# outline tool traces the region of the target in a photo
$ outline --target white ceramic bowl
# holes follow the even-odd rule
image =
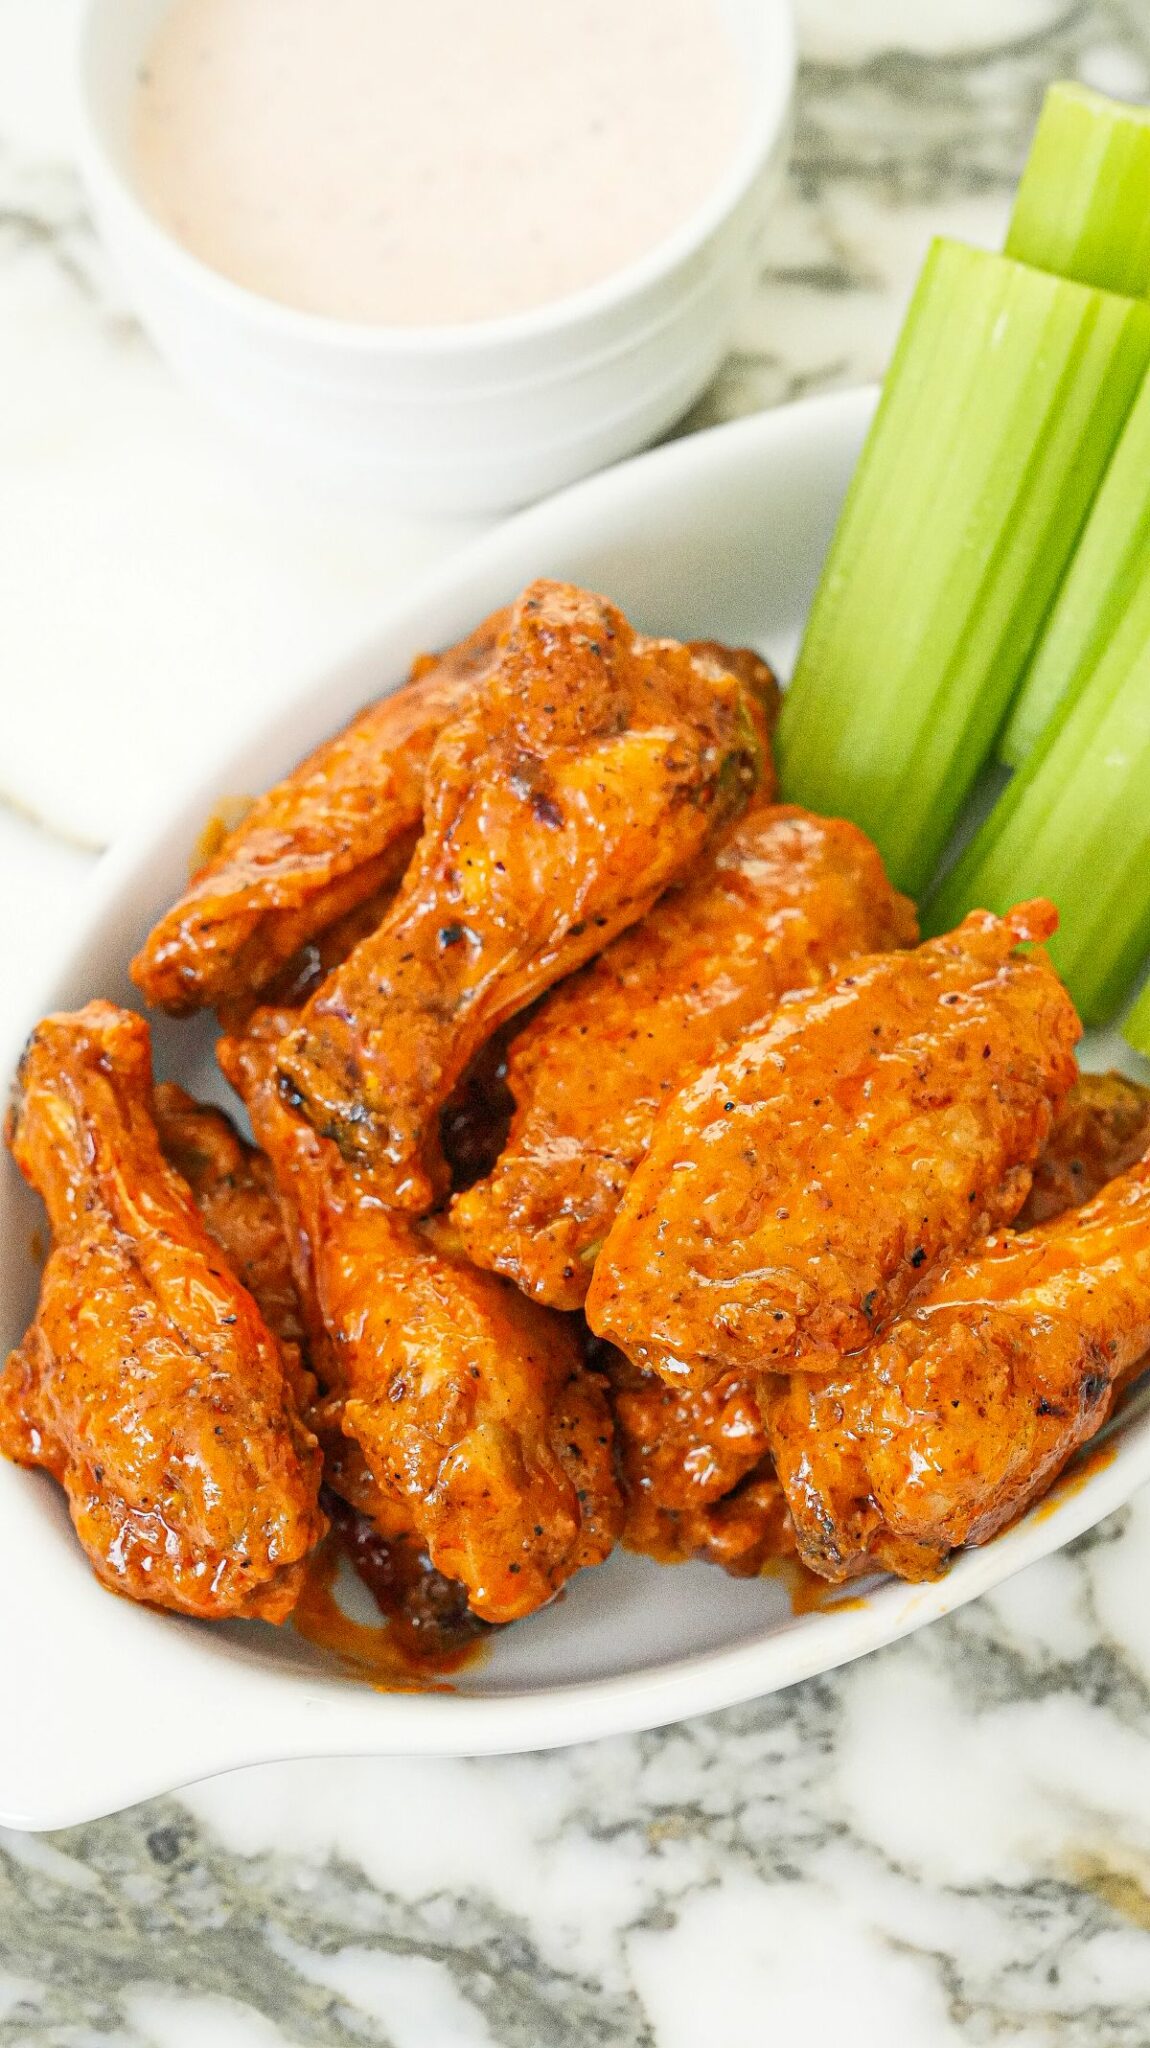
[[[507,510],[648,444],[683,414],[715,373],[759,263],[766,215],[783,164],[795,63],[789,0],[719,0],[750,87],[750,114],[736,158],[708,201],[652,252],[588,290],[514,317],[453,327],[377,328],[300,313],[233,284],[188,253],[150,216],[133,187],[129,158],[130,116],[138,66],[169,0],[87,0],[80,19],[77,156],[97,221],[141,318],[162,352],[228,419],[308,472],[405,508],[454,513]]]
[[[759,1695],[862,1654],[959,1605],[1096,1522],[1150,1475],[1150,1418],[1137,1395],[1124,1406],[1106,1447],[1024,1520],[984,1549],[964,1554],[935,1585],[874,1581],[844,1605],[795,1616],[780,1580],[735,1581],[702,1564],[667,1568],[622,1553],[577,1579],[551,1608],[499,1636],[486,1660],[462,1674],[452,1695],[386,1695],[344,1678],[289,1630],[251,1624],[202,1625],[135,1607],[100,1588],[73,1539],[60,1493],[46,1478],[0,1463],[0,1628],[5,1686],[0,1742],[0,1820],[29,1827],[61,1826],[223,1768],[267,1759],[365,1753],[474,1753],[536,1748],[657,1724]],[[755,644],[786,665],[870,414],[872,393],[818,399],[678,442],[578,486],[493,532],[430,578],[357,657],[326,675],[239,746],[230,740],[211,779],[170,800],[152,826],[103,860],[49,985],[27,990],[24,1022],[95,995],[136,1002],[124,966],[154,918],[181,888],[202,826],[221,795],[262,788],[372,695],[403,678],[414,651],[449,643],[538,573],[572,578],[609,593],[646,629]],[[30,1248],[40,1208],[5,1156],[0,1174],[0,1348],[18,1339],[32,1310],[37,1276]],[[155,1021],[157,1064],[196,1091],[226,1096],[212,1065],[210,1024]],[[0,1074],[9,1074],[20,1050],[16,1040],[0,1047]]]

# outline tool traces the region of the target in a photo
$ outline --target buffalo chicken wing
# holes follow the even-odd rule
[[[245,1099],[257,1138],[274,1165],[305,1296],[311,1296],[324,1339],[311,1353],[324,1391],[316,1412],[330,1480],[387,1533],[406,1526],[422,1541],[438,1571],[465,1584],[473,1611],[488,1621],[510,1621],[539,1607],[580,1567],[600,1561],[616,1539],[620,1510],[612,1465],[610,1413],[599,1376],[585,1370],[572,1327],[434,1242],[412,1218],[386,1208],[336,1149],[284,1104],[275,1080],[272,1046],[285,1020],[258,1016],[249,1035],[221,1043],[220,1062]]]
[[[881,1565],[911,1579],[935,1576],[956,1546],[984,1543],[1048,1487],[1068,1458],[1105,1420],[1115,1385],[1150,1349],[1150,1163],[1144,1161],[1107,1185],[1090,1203],[1026,1232],[1004,1231],[929,1285],[878,1342],[826,1375],[799,1373],[764,1383],[763,1412],[805,1563],[834,1580]]]
[[[150,1003],[179,1015],[263,988],[311,937],[402,875],[420,827],[426,763],[441,728],[484,686],[505,614],[497,613],[446,655],[417,660],[409,684],[370,706],[257,800],[156,926],[132,966],[132,975]]]
[[[643,640],[608,602],[565,584],[531,585],[513,609],[495,671],[482,695],[440,736],[428,768],[424,833],[398,898],[380,927],[317,992],[279,1050],[279,1068],[292,1102],[351,1159],[372,1169],[379,1195],[397,1206],[426,1211],[447,1185],[438,1136],[439,1114],[472,1057],[502,1022],[640,918],[664,889],[687,873],[716,827],[742,808],[764,774],[766,706],[737,663],[727,665],[672,642]]]
[[[1072,1004],[1041,949],[1022,955],[1018,943],[1050,934],[1054,914],[1042,904],[1025,906],[1004,920],[976,912],[954,933],[906,953],[865,958],[824,988],[782,1005],[768,1025],[744,1038],[684,1089],[663,1114],[596,1265],[586,1308],[592,1329],[671,1382],[703,1382],[728,1368],[752,1373],[774,1360],[783,1371],[859,1348],[929,1270],[1013,1217],[1028,1193],[1032,1167],[1075,1075],[1073,1048],[1080,1030]]]
[[[665,895],[643,921],[550,995],[509,1047],[505,1080],[516,1105],[509,1138],[491,1174],[456,1201],[452,1215],[465,1249],[476,1262],[504,1273],[534,1297],[560,1308],[577,1309],[586,1297],[594,1261],[629,1181],[645,1152],[659,1109],[685,1080],[736,1035],[769,1014],[786,991],[814,984],[852,955],[912,945],[918,934],[912,905],[889,886],[877,851],[856,827],[791,808],[757,805],[723,833],[694,878]]]
[[[607,1345],[601,1347],[615,1406],[617,1459],[625,1498],[624,1545],[668,1562],[700,1557],[743,1575],[796,1548],[791,1516],[773,1468],[759,1397],[780,1430],[787,1430],[793,1492],[803,1414],[824,1427],[833,1402],[843,1399],[838,1374],[824,1382],[808,1374],[774,1382],[727,1373],[702,1390],[668,1386],[657,1375],[637,1369]],[[1082,1074],[1071,1090],[1036,1166],[1031,1194],[1017,1222],[1020,1230],[1040,1203],[1044,1220],[1078,1205],[1131,1163],[1131,1146],[1142,1133],[1134,1158],[1150,1144],[1150,1092],[1118,1075]],[[820,1526],[808,1499],[805,1529],[809,1548]],[[888,1560],[896,1554],[895,1538],[886,1530],[881,1545]],[[911,1568],[924,1561],[911,1545],[903,1554]],[[830,1452],[819,1449],[820,1473],[827,1479]],[[861,1484],[857,1456],[853,1467],[856,1494]],[[827,1481],[829,1499],[843,1495]],[[844,1473],[850,1470],[849,1456],[842,1451]]]
[[[32,1037],[22,1062],[10,1140],[19,1167],[44,1198],[54,1236],[35,1321],[0,1377],[0,1448],[19,1462],[44,1467],[64,1486],[78,1536],[100,1578],[118,1592],[202,1618],[245,1615],[280,1621],[295,1603],[307,1557],[326,1527],[318,1505],[320,1462],[316,1441],[300,1421],[288,1364],[249,1290],[235,1278],[183,1182],[162,1156],[153,1115],[149,1032],[141,1018],[97,1001],[78,1013],[47,1018]]]
[[[162,1153],[190,1188],[210,1236],[222,1250],[231,1269],[253,1297],[280,1346],[296,1387],[301,1407],[305,1411],[314,1394],[314,1380],[304,1366],[307,1339],[271,1167],[262,1153],[245,1143],[222,1110],[196,1101],[177,1085],[165,1082],[154,1089],[154,1112]]]

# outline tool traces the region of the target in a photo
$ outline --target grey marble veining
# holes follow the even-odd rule
[[[860,2005],[853,2040],[1053,2043],[1072,2048],[1143,2048],[1150,2035],[1150,1784],[1130,1782],[1128,1799],[1113,1799],[1113,1767],[1145,1766],[1150,1730],[1150,1673],[1142,1642],[1107,1625],[1114,1557],[1138,1536],[1150,1540],[1150,1506],[1142,1503],[1000,1595],[857,1667],[761,1702],[658,1733],[538,1757],[440,1764],[301,1766],[258,1772],[45,1839],[7,1838],[0,1853],[0,2044],[227,2042],[273,2038],[312,2048],[487,2040],[504,2048],[663,2048],[664,2043],[753,2041],[765,1999],[818,2043]],[[405,1867],[421,1812],[420,1769],[428,1778],[425,1824],[436,1832],[430,1883]],[[296,1801],[321,1820],[305,1844],[292,1834]],[[408,1843],[389,1883],[389,1828]],[[231,1843],[225,1838],[254,1791],[257,1811]],[[487,1877],[476,1879],[475,1825],[483,1825]],[[241,2031],[245,2013],[272,2023],[272,2036]],[[193,2032],[169,2024],[177,2007],[193,2014]],[[961,1839],[938,1824],[949,1810]]]
[[[0,251],[9,259],[29,249],[45,251],[75,289],[94,301],[112,316],[114,293],[90,222],[87,217],[76,177],[69,164],[56,160],[30,163],[9,151],[0,151]]]
[[[689,424],[703,424],[881,374],[922,254],[932,233],[954,232],[991,245],[1000,241],[1011,197],[1046,85],[1054,77],[1079,77],[1101,89],[1136,98],[1150,91],[1150,10],[1139,0],[1092,0],[1092,4],[999,10],[1001,40],[986,34],[970,48],[964,37],[950,52],[879,46],[846,61],[806,58],[801,67],[791,170],[778,235],[784,246],[765,266],[736,351]],[[921,14],[952,17],[961,32],[963,9],[922,0]],[[1021,13],[1025,26],[1012,35],[1011,20]],[[854,10],[841,0],[844,19]]]
[[[466,1762],[303,1764],[246,1772],[51,1838],[0,1837],[0,2048],[276,2048],[750,2048],[777,2038],[855,2048],[1149,2048],[1150,1984],[1150,1498],[1144,1496],[1080,1543],[919,1637],[778,1697],[679,1727],[549,1755]],[[254,482],[157,365],[125,314],[81,211],[67,157],[59,78],[66,41],[63,0],[0,0],[0,387],[21,401],[0,411],[0,606],[23,683],[0,736],[0,858],[18,886],[0,892],[0,945],[22,973],[86,864],[76,846],[108,839],[169,756],[182,694],[195,678],[206,723],[226,715],[240,675],[273,678],[378,611],[381,553],[399,579],[445,544],[417,524],[359,525]],[[1145,0],[803,0],[804,61],[791,179],[737,349],[689,427],[880,372],[929,235],[940,230],[995,242],[1044,84],[1062,74],[1135,96],[1150,89],[1150,7]],[[20,817],[25,810],[62,835],[58,845]],[[173,663],[170,702],[154,682]]]
[[[165,1944],[164,1987],[201,1999],[217,1996],[250,2005],[303,2048],[338,2048],[350,2038],[387,2048],[395,2036],[360,2001],[316,1980],[315,1963],[353,1947],[400,1963],[421,1962],[440,1972],[463,2005],[487,2021],[491,2037],[511,2048],[582,2048],[596,2042],[649,2043],[654,2039],[632,1991],[571,1970],[544,1954],[528,1920],[500,1911],[493,1900],[441,1891],[415,1900],[369,1885],[361,1868],[332,1854],[301,1896],[296,1867],[274,1851],[246,1858],[229,1857],[177,1802],[167,1800],[62,1838],[62,1847],[98,1878],[99,1891],[74,1890],[69,1880],[36,1865],[3,1873],[15,1879],[0,1895],[20,1939],[22,1920],[35,1974],[50,1977],[42,1995],[17,2002],[0,2021],[0,2041],[17,2048],[36,2029],[82,2028],[144,2046],[152,2036],[133,2019],[125,1989],[139,1983],[141,1962],[153,1944]],[[49,1917],[58,1931],[50,1961],[44,1953],[43,1929]]]

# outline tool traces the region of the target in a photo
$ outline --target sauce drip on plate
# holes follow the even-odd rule
[[[745,108],[743,80],[715,0],[398,0],[174,0],[141,72],[135,123],[136,173],[141,192],[155,217],[204,262],[253,291],[313,313],[370,324],[451,324],[506,315],[566,296],[612,273],[655,246],[701,205],[734,157]]]
[[[333,1656],[348,1673],[387,1691],[450,1691],[450,1677],[481,1659],[493,1630],[468,1612],[462,1589],[439,1575],[414,1543],[384,1541],[369,1521],[329,1494],[323,1502],[333,1525],[312,1559],[304,1588],[292,1616],[292,1626],[307,1642]],[[357,1620],[347,1612],[337,1596],[337,1582],[347,1562],[372,1595],[381,1617],[377,1623]]]

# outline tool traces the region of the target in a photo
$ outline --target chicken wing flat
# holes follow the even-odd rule
[[[447,1184],[437,1131],[440,1111],[477,1049],[502,1022],[642,916],[662,891],[688,871],[715,828],[744,805],[765,773],[765,708],[741,674],[673,642],[644,640],[607,601],[567,585],[542,582],[530,586],[513,609],[497,667],[484,692],[439,738],[428,767],[424,834],[395,904],[381,926],[318,991],[279,1050],[279,1068],[294,1102],[349,1158],[372,1169],[381,1197],[401,1207],[425,1211]]]
[[[794,1528],[774,1469],[759,1405],[763,1382],[727,1372],[707,1388],[670,1387],[654,1373],[640,1371],[609,1346],[601,1345],[615,1410],[617,1460],[625,1499],[624,1546],[669,1562],[700,1556],[740,1575],[759,1571],[767,1560],[795,1550]],[[1082,1075],[1071,1090],[1036,1165],[1032,1191],[1017,1221],[1022,1229],[1040,1191],[1044,1219],[1078,1206],[1134,1161],[1129,1152],[1138,1131],[1143,1137],[1134,1159],[1150,1145],[1150,1093],[1118,1075]],[[810,1375],[795,1375],[795,1401],[785,1400],[786,1380],[774,1389],[775,1413],[792,1417],[822,1412],[821,1383]],[[862,1488],[855,1459],[855,1494]]]
[[[1031,1190],[1016,1222],[1019,1229],[1029,1228],[1088,1200],[1113,1178],[1134,1164],[1150,1147],[1150,1090],[1118,1073],[1080,1074],[1059,1112],[1046,1145],[1036,1165]]]
[[[301,1413],[306,1413],[315,1395],[314,1377],[305,1369],[306,1334],[271,1166],[263,1154],[242,1139],[228,1117],[220,1109],[197,1101],[175,1084],[163,1083],[154,1091],[154,1112],[162,1154],[190,1188],[210,1237],[221,1249],[231,1269],[256,1302],[270,1330],[278,1340],[292,1379]]]
[[[149,1031],[142,1018],[97,1001],[78,1013],[47,1018],[33,1034],[21,1066],[10,1144],[20,1168],[45,1200],[54,1236],[35,1323],[0,1377],[0,1449],[18,1462],[45,1467],[64,1487],[79,1538],[103,1583],[131,1597],[201,1617],[254,1616],[281,1621],[297,1598],[307,1556],[327,1526],[318,1506],[320,1462],[317,1444],[298,1417],[283,1354],[246,1288],[235,1278],[201,1219],[189,1191],[162,1156],[153,1117]]]
[[[722,833],[688,884],[667,892],[645,919],[544,1000],[532,1021],[511,1041],[506,1080],[516,1105],[508,1142],[492,1173],[455,1202],[452,1217],[468,1255],[554,1307],[575,1310],[586,1298],[592,1266],[668,1095],[734,1037],[768,1016],[786,991],[811,985],[852,955],[913,945],[918,935],[913,905],[889,886],[877,850],[855,826],[790,808],[757,804]]]
[[[442,727],[483,687],[506,615],[500,611],[445,655],[418,659],[409,684],[370,706],[257,801],[158,924],[132,964],[133,978],[150,1003],[181,1015],[262,988],[312,936],[382,888],[399,883],[421,825],[424,780],[429,754]]]
[[[329,1462],[328,1477],[389,1534],[406,1521],[441,1573],[465,1584],[472,1610],[488,1621],[511,1621],[544,1604],[573,1572],[606,1556],[617,1534],[621,1508],[612,1463],[610,1412],[601,1382],[584,1368],[572,1327],[433,1242],[411,1218],[386,1208],[333,1147],[284,1104],[274,1073],[274,1041],[285,1020],[261,1019],[248,1036],[221,1043],[220,1063],[246,1101],[257,1138],[273,1163],[306,1291],[311,1290],[327,1341],[312,1354],[327,1395],[318,1409],[324,1442],[341,1436],[353,1455]]]
[[[585,1311],[592,1329],[671,1382],[705,1381],[727,1368],[753,1373],[772,1360],[795,1367],[859,1348],[936,1263],[961,1252],[1018,1211],[1054,1116],[1076,1075],[1072,1049],[1081,1030],[1071,1002],[1042,951],[1018,953],[1019,942],[1048,936],[1055,913],[1042,903],[1021,907],[1004,920],[976,912],[954,932],[909,952],[864,958],[822,989],[782,1004],[767,1026],[746,1036],[680,1093],[665,1109],[596,1265]]]
[[[1028,1232],[1001,1232],[973,1257],[949,1267],[877,1344],[825,1376],[800,1373],[770,1381],[762,1399],[768,1430],[805,1563],[832,1580],[882,1565],[910,1579],[936,1576],[953,1548],[985,1542],[1046,1489],[1068,1458],[1105,1420],[1115,1384],[1150,1348],[1150,1164],[1142,1161],[1085,1205]]]

